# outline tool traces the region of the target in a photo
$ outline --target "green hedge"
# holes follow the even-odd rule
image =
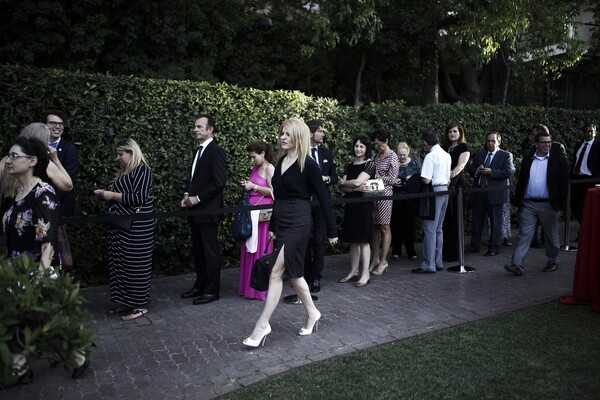
[[[569,148],[574,144],[584,120],[599,121],[599,112],[536,108],[522,108],[487,106],[443,105],[424,107],[404,107],[401,102],[367,106],[360,110],[340,105],[335,100],[306,96],[300,92],[280,91],[263,91],[224,84],[118,77],[0,65],[0,106],[2,150],[6,152],[11,141],[27,123],[37,121],[42,110],[56,106],[68,114],[66,134],[78,147],[81,155],[81,166],[77,186],[78,215],[104,215],[106,206],[88,193],[95,187],[103,187],[119,171],[114,154],[114,144],[120,138],[131,137],[140,143],[154,174],[155,207],[157,211],[176,211],[187,180],[194,150],[196,146],[192,131],[195,118],[199,113],[208,113],[216,118],[218,129],[216,140],[227,150],[229,178],[225,192],[225,205],[234,206],[239,195],[238,182],[249,175],[251,165],[245,150],[246,143],[255,139],[262,139],[274,145],[277,141],[277,129],[281,121],[292,116],[323,119],[326,123],[326,144],[334,149],[340,175],[350,156],[350,139],[357,134],[369,134],[375,126],[384,126],[393,132],[393,144],[403,139],[420,150],[419,134],[425,127],[441,131],[448,122],[457,120],[465,125],[470,143],[483,143],[484,132],[493,126],[508,134],[505,147],[519,155],[520,143],[531,124],[542,122],[556,128]],[[157,238],[155,254],[155,270],[157,274],[175,274],[190,270],[192,266],[188,226],[183,218],[168,218],[157,221]],[[71,226],[71,240],[79,269],[88,283],[104,281],[104,227],[98,224]],[[239,245],[230,236],[231,216],[227,217],[219,232],[226,266],[237,266],[239,259]],[[341,195],[336,189],[333,196]]]

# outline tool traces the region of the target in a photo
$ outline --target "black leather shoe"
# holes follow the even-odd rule
[[[513,244],[508,238],[503,240],[503,245],[507,247],[509,247],[513,245]]]
[[[554,263],[548,263],[544,269],[543,268],[543,272],[553,272],[557,270],[558,268],[558,264]]]
[[[196,288],[192,288],[192,289],[181,294],[181,298],[185,299],[190,298],[198,297],[198,296],[202,295],[202,291]]]
[[[442,267],[436,267],[436,271],[439,272],[444,271],[444,268]]]
[[[414,268],[416,269],[412,269],[411,272],[417,274],[434,274],[437,272],[435,271],[424,270],[420,268]]]
[[[320,281],[319,279],[315,279],[311,282],[310,287],[310,292],[311,292],[315,293],[320,291],[321,289]]]
[[[219,296],[218,295],[210,294],[203,294],[193,300],[193,305],[207,304],[211,302],[219,300]]]
[[[523,271],[518,266],[514,264],[510,265],[506,264],[504,267],[505,270],[512,273],[517,276],[521,276],[523,275]]]
[[[490,251],[488,251],[483,255],[488,257],[490,256],[494,256],[498,255],[498,252]]]

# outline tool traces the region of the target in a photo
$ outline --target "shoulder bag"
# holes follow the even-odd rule
[[[235,240],[244,240],[248,238],[252,235],[252,223],[251,219],[250,210],[246,207],[249,207],[249,197],[247,192],[243,190],[242,198],[239,203],[239,207],[243,207],[245,208],[234,213],[234,219],[232,229],[233,236]]]
[[[270,237],[267,243],[263,252],[263,256],[255,260],[251,273],[250,287],[258,291],[264,291],[268,290],[269,282],[272,268],[275,260],[273,258],[274,253],[266,255],[265,254],[270,244],[272,239]]]

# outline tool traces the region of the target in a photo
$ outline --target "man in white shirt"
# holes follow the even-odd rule
[[[582,140],[575,146],[571,166],[571,208],[578,222],[581,223],[584,202],[587,189],[593,187],[595,183],[578,183],[577,180],[596,178],[600,178],[600,141],[595,140],[596,132],[596,126],[591,123],[586,123],[582,130]]]
[[[432,274],[443,269],[442,257],[443,239],[442,226],[448,203],[448,194],[436,196],[430,200],[435,201],[435,214],[433,219],[423,219],[423,229],[424,233],[423,246],[423,260],[420,268],[414,269],[410,272],[418,274]],[[447,191],[451,172],[451,158],[449,154],[440,147],[438,135],[434,132],[430,130],[425,130],[422,135],[425,149],[429,152],[425,157],[422,165],[421,174],[422,184],[428,185],[431,184],[434,192]]]

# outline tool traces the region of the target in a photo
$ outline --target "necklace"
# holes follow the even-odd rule
[[[15,199],[19,201],[23,199],[30,192],[32,188],[40,182],[42,180],[38,178],[34,178],[30,184],[24,187],[18,189],[16,194]]]

